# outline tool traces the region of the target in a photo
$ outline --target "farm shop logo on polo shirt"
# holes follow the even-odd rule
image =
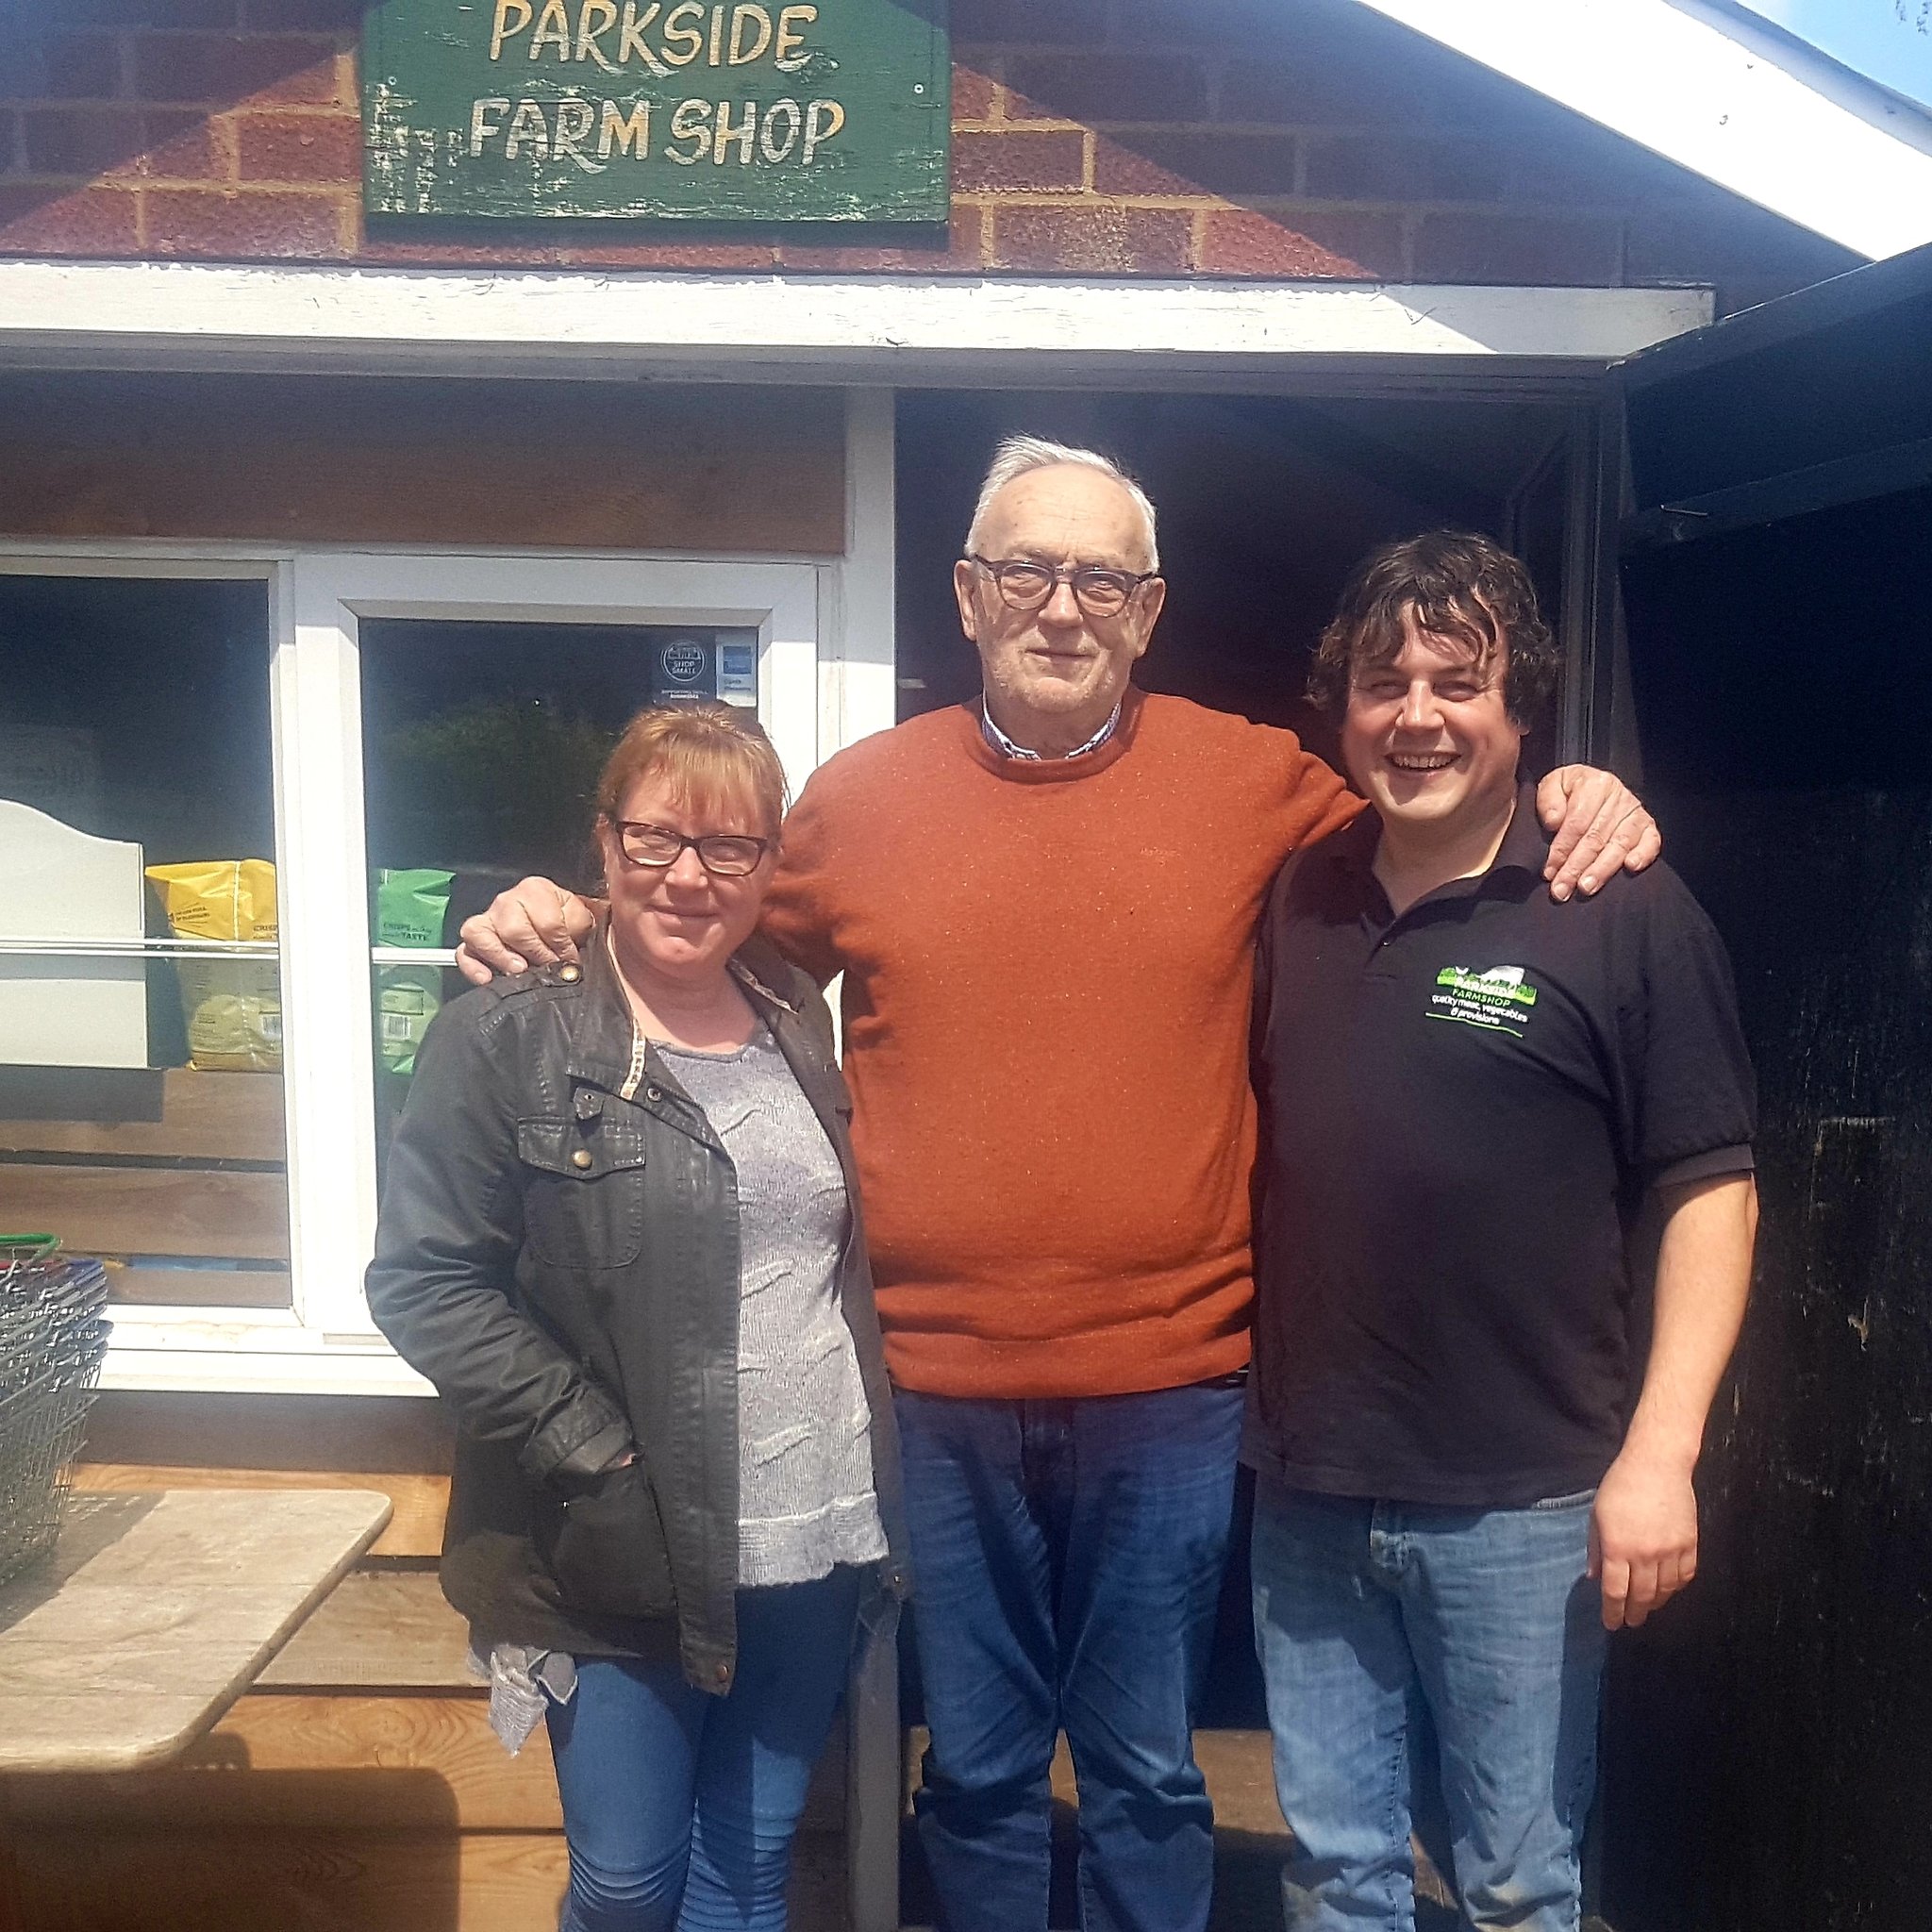
[[[1519,966],[1497,966],[1479,973],[1462,966],[1446,966],[1439,971],[1427,1018],[1456,1022],[1491,1031],[1503,1031],[1523,1039],[1528,1017],[1539,998],[1536,987],[1524,983],[1524,969]]]
[[[948,214],[950,69],[945,0],[824,0],[791,6],[766,0],[379,0],[364,16],[365,201],[373,215],[529,218],[642,217],[713,221],[944,223]]]

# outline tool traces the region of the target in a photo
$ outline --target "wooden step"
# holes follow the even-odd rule
[[[541,1726],[513,1759],[488,1725],[488,1690],[467,1671],[468,1624],[445,1601],[431,1569],[375,1564],[348,1574],[211,1732],[175,1764],[152,1773],[112,1777],[13,1780],[7,1789],[15,1815],[52,1824],[91,1816],[129,1828],[173,1824],[185,1829],[262,1827],[556,1830],[561,1824],[546,1731]],[[845,1747],[844,1725],[837,1725],[812,1779],[804,1829],[838,1830],[844,1816]]]
[[[326,1692],[433,1690],[479,1692],[481,1688],[466,1668],[470,1634],[465,1620],[447,1604],[433,1569],[371,1566],[348,1574],[258,1676],[258,1690]]]
[[[392,1518],[370,1551],[374,1557],[430,1558],[440,1553],[449,1489],[447,1475],[375,1471],[299,1471],[135,1462],[83,1460],[74,1467],[71,1486],[77,1491],[140,1491],[196,1488],[273,1490],[341,1488],[376,1491],[390,1497]],[[89,1444],[82,1455],[92,1455],[92,1422]]]
[[[486,1697],[286,1695],[256,1692],[241,1698],[221,1724],[173,1765],[147,1774],[20,1779],[8,1784],[8,1807],[15,1820],[51,1828],[89,1824],[102,1832],[173,1829],[189,1836],[238,1831],[537,1832],[559,1830],[561,1820],[547,1738],[541,1727],[513,1758],[489,1728]]]
[[[567,1856],[561,1836],[506,1832],[463,1836],[412,1832],[212,1832],[185,1840],[170,1830],[104,1834],[83,1831],[35,1832],[20,1850],[22,1922],[38,1932],[546,1932],[555,1925],[567,1877]],[[836,1837],[808,1834],[795,1843],[791,1899],[791,1932],[843,1932],[847,1924],[842,1842]]]
[[[462,1932],[533,1932],[554,1925],[568,1873],[563,1839],[551,1835],[214,1831],[189,1836],[164,1829],[141,1832],[38,1832],[21,1848],[19,1883],[24,1922],[39,1932],[424,1932],[424,1928],[462,1928]]]
[[[395,1513],[371,1554],[385,1557],[435,1557],[441,1551],[454,1440],[452,1415],[433,1398],[340,1396],[272,1397],[108,1391],[96,1399],[75,1481],[80,1489],[136,1490],[196,1487],[241,1488],[356,1487],[389,1494]]]

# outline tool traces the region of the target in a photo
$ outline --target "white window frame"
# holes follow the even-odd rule
[[[824,756],[892,722],[891,397],[856,391],[850,404],[845,558],[364,547],[357,549],[96,541],[0,542],[0,574],[264,580],[268,587],[292,1307],[285,1312],[177,1306],[117,1308],[103,1387],[217,1392],[428,1392],[428,1385],[397,1358],[371,1324],[361,1288],[375,1219],[375,1101],[358,624],[364,618],[411,618],[626,625],[679,624],[753,627],[759,633],[759,703],[794,793]]]

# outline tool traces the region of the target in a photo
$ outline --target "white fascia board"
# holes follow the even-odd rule
[[[1020,377],[1047,366],[1174,375],[1235,364],[1263,367],[1283,358],[1508,358],[1601,364],[1701,325],[1712,313],[1708,291],[1224,282],[501,272],[17,260],[0,263],[0,365],[358,371],[428,374],[664,375],[688,379],[906,382],[972,375]]]
[[[1872,91],[1874,108],[1862,114],[1672,0],[1357,0],[1362,4],[1462,54],[1804,227],[1873,258],[1887,258],[1932,241],[1932,155],[1906,133],[1910,111]],[[1887,131],[1886,117],[1896,119],[1900,132]]]

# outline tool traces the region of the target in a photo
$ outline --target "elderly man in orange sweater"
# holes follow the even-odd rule
[[[947,1932],[1043,1932],[1048,1915],[1050,1757],[1064,1728],[1079,1782],[1081,1922],[1087,1932],[1199,1932],[1209,1910],[1213,1819],[1191,1740],[1227,1544],[1253,1303],[1249,1186],[1257,1133],[1246,1051],[1257,915],[1286,857],[1352,819],[1360,802],[1291,734],[1133,687],[1164,599],[1153,505],[1107,458],[1022,436],[995,453],[954,579],[962,626],[982,658],[984,700],[915,719],[841,752],[812,776],[791,817],[765,922],[774,940],[824,980],[842,971],[845,1058],[883,1328],[899,1407],[915,1579],[916,1630],[931,1740],[916,1807]],[[1538,808],[1555,824],[1551,889],[1558,898],[1657,855],[1655,826],[1613,777],[1570,767],[1544,781]],[[568,958],[591,928],[590,908],[541,881],[525,881],[463,931],[476,971]]]

